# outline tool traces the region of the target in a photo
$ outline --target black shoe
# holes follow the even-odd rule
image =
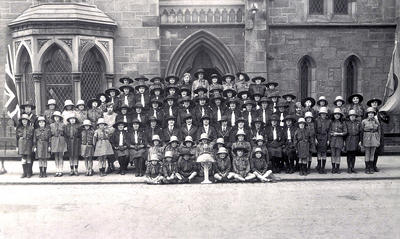
[[[351,174],[352,173],[351,168],[348,168],[347,171],[348,174]]]
[[[336,164],[336,173],[339,174],[341,173],[340,168],[340,164]]]
[[[23,172],[21,176],[21,178],[25,178],[27,176],[26,169],[26,164],[22,164]]]

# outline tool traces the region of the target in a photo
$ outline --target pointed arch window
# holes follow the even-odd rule
[[[347,97],[357,92],[358,91],[357,89],[359,74],[360,61],[357,56],[353,55],[349,57],[345,60],[344,67],[344,76],[345,80],[344,85],[344,90],[345,94]]]
[[[304,56],[299,62],[298,66],[299,68],[299,83],[300,93],[301,99],[311,95],[311,84],[313,77],[315,66],[315,64],[312,58],[308,56]]]
[[[100,53],[97,48],[94,47],[88,51],[85,55],[82,62],[81,88],[81,96],[83,100],[87,101],[92,98],[96,97],[96,95],[102,91],[101,85],[105,85],[105,79],[104,62],[102,57]]]

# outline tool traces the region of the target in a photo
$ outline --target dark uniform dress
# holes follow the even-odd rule
[[[254,156],[253,156],[250,161],[251,165],[251,170],[253,173],[256,172],[260,174],[260,175],[264,175],[268,170],[268,165],[266,160],[264,156],[258,158]]]
[[[317,152],[319,157],[325,157],[326,159],[326,153],[328,149],[328,144],[329,132],[331,125],[331,120],[329,119],[323,119],[319,117],[318,117],[315,122],[316,126],[316,130],[317,148]]]
[[[18,150],[18,154],[27,159],[31,159],[33,146],[34,130],[33,126],[29,125],[25,126],[19,125],[21,126],[17,127],[16,134],[17,144]]]
[[[68,151],[67,152],[70,159],[77,159],[80,155],[80,145],[81,147],[80,139],[80,126],[77,124],[69,124],[65,126],[64,131],[65,138],[67,143],[67,147]]]
[[[96,108],[92,108],[87,111],[87,118],[93,123],[91,124],[96,124],[98,120],[98,119],[103,117],[103,112],[101,108],[97,107]]]
[[[239,175],[244,178],[247,177],[251,170],[249,158],[248,156],[240,156],[242,157],[237,156],[233,156],[233,163],[232,161],[233,171],[234,173]]]
[[[87,130],[83,128],[81,131],[81,148],[80,152],[82,157],[86,158],[88,157],[92,157],[94,152],[93,141],[94,134],[94,130],[91,128]]]
[[[361,122],[357,119],[353,121],[349,120],[345,122],[347,129],[347,136],[345,140],[345,144],[347,155],[347,162],[349,173],[354,171],[354,165],[356,157],[356,154],[359,150],[359,144],[361,139],[360,138],[362,133]]]
[[[296,148],[294,141],[295,133],[297,129],[294,125],[289,126],[291,127],[285,126],[283,130],[285,141],[283,148],[284,156],[284,161],[286,165],[286,169],[287,173],[293,173],[294,171],[294,162],[297,161]],[[290,139],[289,136],[289,132],[290,134]]]
[[[330,130],[329,137],[330,144],[333,163],[338,164],[340,164],[340,160],[341,150],[343,149],[344,145],[344,139],[347,133],[347,128],[345,123],[339,120],[334,120],[332,123]],[[341,135],[334,136],[333,133],[338,133]]]
[[[147,166],[145,174],[145,176],[149,178],[152,183],[159,183],[158,181],[154,181],[157,177],[162,176],[163,172],[163,168],[162,164],[159,161],[155,164],[149,163]]]
[[[305,164],[306,163],[309,156],[310,156],[311,138],[310,131],[305,128],[302,129],[300,128],[296,130],[294,137],[294,141],[299,159],[301,159],[301,163]]]
[[[51,134],[50,129],[47,127],[42,127],[44,128],[39,128],[35,129],[34,134],[34,144],[36,147],[36,159],[47,159],[51,157],[51,155],[49,151],[50,142]]]
[[[268,150],[273,164],[273,172],[275,173],[279,173],[281,169],[282,163],[282,155],[283,157],[282,150],[282,146],[285,141],[284,135],[281,127],[279,126],[271,126],[267,128],[266,133],[264,138],[267,143]],[[275,131],[276,133],[273,132]]]
[[[316,147],[316,142],[315,144],[316,138],[316,133],[315,124],[314,122],[310,122],[306,124],[306,129],[309,131],[310,135],[310,156],[308,160],[311,161],[311,159],[312,153],[316,153],[317,152]]]
[[[193,172],[197,172],[198,170],[198,165],[193,158],[188,159],[190,160],[185,160],[184,158],[180,158],[178,161],[177,170],[180,175],[185,178],[188,178]]]
[[[178,169],[178,162],[176,161],[170,161],[164,160],[163,165],[162,171],[165,178],[173,176],[177,173]],[[165,179],[165,182],[168,183],[172,183],[176,181],[175,179],[171,180],[169,180]]]

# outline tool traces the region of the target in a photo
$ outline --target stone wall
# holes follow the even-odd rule
[[[158,0],[92,0],[94,4],[118,23],[117,30],[115,34],[114,49],[116,79],[125,74],[135,77],[139,74],[143,74],[149,77],[159,75],[160,73],[160,57],[159,22],[159,9]]]
[[[315,74],[316,84],[311,94],[315,97],[322,95],[326,95],[331,103],[336,95],[344,94],[344,90],[342,86],[343,78],[343,69],[344,62],[349,56],[353,54],[359,57],[361,62],[360,66],[363,70],[360,79],[358,91],[364,94],[365,98],[377,97],[381,98],[383,95],[391,58],[395,33],[395,28],[350,28],[345,27],[341,28],[271,28],[270,38],[269,53],[271,59],[268,63],[268,79],[277,81],[281,84],[281,88],[296,91],[299,89],[299,74],[298,63],[301,58],[306,55],[310,56],[315,62],[316,66]]]
[[[332,15],[333,0],[323,0],[325,5],[325,12],[324,16],[307,16],[308,4],[308,0],[278,0],[276,1],[270,1],[270,5],[268,13],[269,15],[269,22],[275,24],[293,23],[316,22],[343,22],[366,23],[390,23],[394,22],[396,13],[395,4],[396,0],[359,0],[349,1],[349,16]]]

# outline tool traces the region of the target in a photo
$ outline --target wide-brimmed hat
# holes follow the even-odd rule
[[[372,113],[376,114],[377,113],[375,109],[376,108],[370,107],[368,107],[366,111],[367,114],[372,112]]]
[[[318,114],[324,114],[322,113],[327,114],[328,114],[328,108],[326,107],[321,107],[319,110]]]
[[[109,96],[105,93],[100,93],[96,95],[96,98],[100,100],[101,102],[100,97],[103,96],[104,96],[106,100],[105,99],[105,103],[108,103],[110,100]]]
[[[228,121],[228,116],[226,115],[222,115],[220,120],[219,121],[219,122]]]
[[[160,122],[157,118],[152,115],[148,118],[149,125],[152,121],[153,123],[154,121],[158,124]]]
[[[240,98],[244,95],[242,94],[248,94],[246,95],[250,96],[250,91],[246,88],[242,88],[244,89],[239,89],[237,96]]]
[[[64,109],[66,106],[70,106],[74,107],[75,106],[73,102],[71,102],[73,101],[68,99],[66,101],[65,99],[64,105]]]
[[[37,122],[43,121],[46,122],[46,120],[44,116],[40,116],[37,118]]]
[[[185,137],[184,142],[192,142],[193,143],[194,142],[192,137],[189,135]]]
[[[161,83],[162,82],[164,81],[162,77],[158,76],[152,78],[151,77],[150,82],[154,83],[154,81],[158,79]]]
[[[173,116],[169,115],[166,117],[166,121],[169,122],[167,121],[172,120],[176,121],[176,117],[172,115]]]
[[[180,91],[179,87],[177,86],[179,85],[173,84],[166,84],[165,87],[166,92],[169,92],[170,89],[175,89],[175,92],[179,93]]]
[[[261,135],[257,135],[255,139],[255,141],[264,141],[264,137]]]
[[[214,101],[218,99],[221,100],[222,103],[225,99],[221,96],[223,95],[218,94],[214,94],[211,98],[210,100],[213,102],[216,102]]]
[[[177,99],[176,96],[172,95],[167,95],[164,100],[167,102],[169,100],[173,100],[175,103]]]
[[[166,77],[165,77],[164,81],[169,84],[170,84],[170,80],[172,79],[175,79],[175,83],[173,84],[175,84],[179,81],[179,77],[175,75],[170,75]]]
[[[278,98],[279,99],[281,97],[278,92],[275,91],[270,94],[268,96],[269,99],[274,98]]]
[[[265,82],[267,80],[263,77],[261,76],[257,76],[253,78],[252,79],[253,83],[254,82],[259,79],[260,81],[261,79],[261,83]]]
[[[47,103],[47,105],[56,105],[56,100],[54,99],[49,99]]]
[[[233,74],[229,73],[226,74],[222,76],[222,81],[225,81],[227,77],[228,78],[231,78],[233,82],[234,80],[235,82],[235,76]]]
[[[210,100],[205,96],[197,96],[195,99],[196,102],[199,102],[201,100],[205,100],[207,105],[208,101]]]
[[[170,137],[169,143],[168,141],[169,144],[173,142],[179,142],[179,140],[177,136],[173,135]]]
[[[21,105],[21,107],[22,109],[28,106],[31,107],[32,110],[36,108],[36,107],[32,101],[30,100],[28,100],[24,102],[25,103]]]
[[[215,94],[213,95],[217,94],[222,95],[223,93],[223,86],[221,85],[214,85],[210,86],[210,93]]]
[[[378,107],[379,106],[382,104],[382,100],[377,98],[373,98],[367,101],[367,106],[371,107],[372,103],[373,102],[377,102]]]
[[[150,84],[149,90],[150,88],[150,93],[153,94],[154,94],[154,91],[159,90],[160,90],[161,94],[163,92],[163,88],[161,84],[152,84],[151,86]]]
[[[280,121],[280,117],[276,114],[272,114],[271,119],[270,117],[270,121],[278,121],[279,122]]]
[[[285,121],[290,120],[292,120],[294,123],[296,120],[296,116],[294,115],[286,115],[284,119]]]
[[[118,111],[122,111],[120,110],[125,109],[127,110],[127,112],[131,111],[131,109],[128,105],[124,104],[122,104],[118,109]]]
[[[245,118],[241,116],[242,117],[239,117],[236,121],[237,123],[242,122],[246,122]]]
[[[260,147],[256,147],[254,150],[254,155],[255,153],[259,153],[263,154],[264,153],[262,149]]]
[[[66,119],[69,123],[70,119],[73,119],[73,117],[76,121],[77,123],[79,121],[75,114],[70,114],[72,115],[68,115]]]
[[[55,115],[56,116],[60,118],[61,119],[63,119],[63,117],[60,111],[56,111],[52,114],[51,119],[55,120],[54,119]]]
[[[178,101],[179,104],[183,104],[185,102],[189,102],[190,106],[193,106],[193,101],[189,96],[185,96],[185,97],[180,98]]]
[[[90,120],[89,119],[85,119],[82,124],[82,127],[88,125],[86,126],[91,126],[92,127],[93,126]]]
[[[124,76],[120,78],[119,81],[120,83],[124,83],[124,80],[127,80],[128,82],[128,84],[130,84],[134,82],[133,79],[128,76]]]
[[[308,111],[306,112],[305,112],[304,116],[305,120],[307,118],[313,118],[313,113],[309,111]]]
[[[191,87],[188,85],[181,85],[178,90],[179,90],[180,94],[181,93],[186,91],[189,96],[191,95]]]
[[[357,93],[350,95],[348,98],[348,102],[351,103],[352,103],[352,99],[355,97],[358,97],[359,98],[359,102],[360,104],[363,100],[363,96],[361,95],[362,94]]]
[[[202,133],[200,136],[200,140],[206,139],[209,140],[209,138],[207,134],[208,133]]]
[[[274,85],[275,89],[279,84],[276,82],[268,82],[267,84],[266,82],[266,86],[268,89],[270,85]]]
[[[160,107],[161,105],[162,107],[163,103],[160,99],[152,98],[150,101],[151,104],[156,103],[160,104],[159,105]]]
[[[206,119],[211,120],[211,117],[208,115],[206,114],[201,117],[201,121],[206,120]]]
[[[141,103],[142,102],[136,102],[133,108],[137,109],[135,108],[141,108],[143,111],[144,107]]]
[[[212,79],[217,78],[217,84],[221,84],[222,82],[221,78],[219,74],[213,73],[215,74],[211,74],[208,81],[209,81],[210,85],[212,81]]]
[[[136,81],[141,82],[139,81],[145,82],[149,81],[149,79],[143,75],[140,75],[134,79]]]
[[[235,97],[237,95],[237,91],[234,89],[230,87],[229,87],[223,90],[223,96],[227,97],[227,93],[230,92],[232,92],[232,96]]]
[[[216,140],[216,144],[220,144],[225,145],[224,138],[219,138]]]
[[[106,89],[105,92],[108,96],[110,96],[110,92],[115,92],[115,94],[117,97],[120,93],[119,89],[115,87],[113,87]]]
[[[218,150],[217,154],[228,154],[228,150],[224,147],[220,147]]]
[[[320,96],[318,99],[317,103],[319,106],[321,101],[325,101],[327,106],[328,102],[325,96]]]
[[[99,118],[97,121],[96,125],[105,124],[103,125],[108,125],[104,118]]]
[[[144,87],[146,91],[147,90],[149,89],[149,88],[147,84],[146,84],[144,80],[140,79],[142,80],[139,80],[135,87],[136,92],[137,90],[138,92],[139,88]]]
[[[100,100],[96,98],[91,98],[93,99],[88,100],[87,105],[88,108],[92,108],[92,104],[93,102],[97,102],[99,107],[101,103],[101,101]]]
[[[141,120],[140,122],[138,118],[136,118],[131,121],[131,125],[135,124],[139,124],[140,127],[142,124]]]
[[[152,141],[160,141],[161,143],[161,139],[159,135],[153,135],[152,137]]]
[[[282,94],[282,98],[284,98],[291,97],[292,99],[296,99],[296,96],[292,93],[287,93],[283,95]]]
[[[239,79],[240,75],[243,75],[245,79],[246,82],[250,81],[250,78],[247,73],[243,72],[237,72],[236,75]]]
[[[341,114],[339,115],[343,116],[343,113],[341,109],[339,108],[335,108],[333,112],[333,115],[337,114]]]
[[[263,124],[264,123],[262,119],[263,118],[257,117],[252,121],[253,126],[254,125],[257,123],[259,123]]]
[[[301,103],[304,108],[305,106],[305,102],[309,100],[310,102],[311,100],[311,107],[310,105],[311,109],[314,105],[315,107],[316,102],[314,98],[310,97],[305,97],[305,98],[301,100]]]
[[[306,122],[304,118],[299,118],[298,120],[298,124],[302,123],[305,124],[306,124]]]
[[[259,102],[261,103],[264,102],[270,103],[272,101],[267,97],[265,96],[261,98]]]
[[[79,105],[83,105],[86,106],[85,102],[83,102],[85,101],[81,99],[77,101],[76,106],[77,108]]]
[[[197,78],[198,78],[198,76],[200,73],[205,74],[205,73],[204,69],[201,68],[199,69],[194,73],[194,77]]]
[[[113,127],[117,129],[119,124],[120,126],[121,124],[125,127],[124,128],[128,126],[129,125],[125,122],[121,120],[122,121],[118,121],[114,123]]]
[[[28,120],[29,123],[31,121],[28,115],[26,114],[22,114],[19,120],[20,123],[22,120]]]
[[[226,103],[227,107],[228,105],[228,108],[231,103],[235,103],[237,106],[239,104],[238,100],[235,98],[230,98]]]
[[[121,85],[119,88],[121,92],[122,90],[123,92],[124,88],[128,88],[130,91],[131,92],[135,91],[134,90],[134,89],[131,85],[127,84],[123,84],[125,85]]]
[[[341,96],[336,96],[334,102],[333,102],[335,106],[337,102],[340,101],[344,104],[346,103],[343,97]]]
[[[353,115],[358,116],[357,112],[353,109],[349,110],[348,114],[349,116]]]
[[[248,105],[252,105],[252,107],[256,107],[254,106],[256,105],[254,101],[249,99],[250,100],[245,100],[243,103],[243,107],[246,107]]]
[[[246,133],[242,130],[238,130],[235,136],[237,138],[239,136],[246,136]]]
[[[201,85],[197,87],[194,91],[194,93],[198,94],[199,91],[204,91],[205,94],[208,90],[205,86]]]

